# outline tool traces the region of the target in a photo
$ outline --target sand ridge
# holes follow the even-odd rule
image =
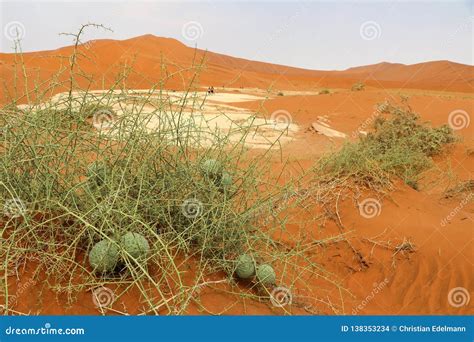
[[[89,55],[89,59],[79,59],[78,69],[94,78],[91,85],[87,79],[80,78],[76,80],[79,86],[95,89],[108,88],[116,85],[116,75],[122,73],[128,68],[133,67],[134,72],[127,77],[127,88],[150,88],[160,80],[165,79],[164,88],[169,89],[182,90],[193,77],[194,71],[200,70],[199,80],[201,85],[236,89],[241,88],[278,89],[287,90],[289,95],[294,91],[316,91],[310,88],[324,87],[349,89],[353,83],[363,80],[368,86],[379,88],[395,88],[469,92],[474,92],[473,76],[474,67],[446,61],[439,61],[409,65],[385,63],[339,71],[325,71],[309,70],[242,59],[188,47],[177,40],[146,35],[126,40],[96,40],[90,44],[79,46],[79,53]],[[30,80],[27,86],[30,90],[34,89],[34,79],[40,82],[56,75],[58,82],[67,82],[69,75],[63,59],[72,53],[74,47],[65,47],[56,50],[27,53],[23,54],[26,74]],[[0,53],[0,73],[5,78],[4,83],[7,89],[0,88],[0,101],[5,102],[13,91],[12,85],[15,73],[15,54]],[[17,90],[24,89],[22,78],[23,72],[20,68],[16,70]],[[42,84],[39,89],[47,89],[50,84]],[[60,85],[54,92],[62,92]],[[57,76],[58,70],[63,71]]]

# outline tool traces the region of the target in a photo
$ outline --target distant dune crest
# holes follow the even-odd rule
[[[355,82],[361,81],[369,86],[379,88],[405,88],[446,91],[474,92],[474,67],[448,61],[433,61],[409,65],[383,62],[377,64],[350,68],[342,71],[325,71],[311,70],[243,59],[189,47],[176,39],[159,37],[149,34],[125,40],[113,40],[107,39],[85,42],[80,48],[82,53],[87,54],[92,60],[82,59],[80,63],[81,70],[105,81],[106,86],[112,85],[107,80],[122,69],[124,65],[131,66],[139,73],[128,80],[131,87],[145,87],[177,70],[187,68],[205,58],[205,66],[199,78],[203,86],[210,85],[230,87],[267,87],[271,85],[286,89],[308,89],[308,87],[349,87]],[[64,66],[65,60],[57,57],[69,55],[72,51],[72,46],[50,51],[24,53],[25,66],[30,76],[40,76],[43,80],[56,73]],[[14,54],[0,54],[0,71],[7,81],[13,77]],[[165,86],[171,88],[183,88],[183,79],[168,79]]]

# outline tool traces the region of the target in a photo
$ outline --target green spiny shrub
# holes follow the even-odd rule
[[[319,91],[319,95],[330,94],[330,90],[326,88],[323,89]]]
[[[105,183],[108,176],[109,171],[108,166],[105,162],[101,161],[95,161],[89,165],[87,169],[87,174],[86,174],[91,184],[99,186],[103,185]]]
[[[361,91],[365,89],[365,84],[361,82],[356,82],[358,83],[353,84],[351,88],[351,91]]]
[[[327,156],[321,159],[316,168],[318,173],[340,178],[350,177],[359,183],[376,188],[382,188],[389,184],[390,175],[395,175],[401,178],[406,182],[414,185],[417,181],[420,173],[429,168],[432,162],[430,157],[440,153],[445,145],[451,143],[456,140],[452,130],[446,125],[439,127],[433,128],[426,124],[419,122],[419,116],[409,108],[403,108],[391,105],[384,105],[384,111],[374,121],[372,130],[365,137],[361,137],[359,142],[351,143],[345,143],[340,151]]]
[[[191,119],[185,122],[178,120],[182,113],[199,109],[200,97],[189,90],[172,92],[180,99],[171,98],[164,79],[152,86],[149,93],[134,94],[130,89],[108,89],[99,95],[80,88],[77,79],[91,76],[78,72],[77,66],[71,65],[68,71],[70,79],[56,88],[53,80],[46,93],[41,93],[40,87],[34,89],[34,99],[21,111],[1,112],[0,127],[6,127],[7,138],[0,139],[0,201],[10,198],[19,198],[26,204],[28,213],[24,219],[6,222],[13,233],[9,239],[7,263],[34,253],[47,269],[56,289],[74,292],[103,283],[103,279],[97,280],[95,276],[106,277],[109,282],[140,290],[146,304],[145,312],[158,313],[156,308],[160,307],[171,313],[186,313],[190,289],[197,288],[210,272],[221,271],[231,275],[235,270],[235,258],[244,253],[257,253],[285,262],[307,252],[305,245],[284,249],[275,241],[275,232],[285,229],[285,218],[276,218],[272,224],[263,223],[280,194],[281,188],[274,179],[268,152],[256,156],[242,148],[245,144],[245,137],[253,133],[252,128],[244,125],[232,131],[243,136],[237,143],[228,133],[214,132],[217,141],[207,148],[196,148],[196,134],[203,130],[202,124]],[[132,231],[145,237],[149,246],[150,269],[141,266],[133,270],[131,279],[124,279],[125,274],[108,274],[120,267],[120,245],[111,240],[100,240],[107,236],[118,237]],[[123,114],[112,129],[98,129],[88,121],[99,110],[112,111],[108,104],[117,103],[117,99],[126,99],[120,103]],[[294,264],[291,271],[298,277],[301,271],[317,275],[322,270]],[[93,277],[82,264],[79,251],[89,251],[88,261],[97,274]],[[190,199],[194,200],[195,215],[183,215],[183,208]],[[153,131],[147,129],[146,124],[158,117],[164,125]],[[58,102],[49,100],[49,94],[65,91]],[[188,277],[182,266],[192,264],[194,277]],[[125,73],[118,76],[116,84],[121,86],[127,83]],[[84,57],[76,54],[68,57],[73,64]],[[155,109],[152,113],[143,110],[146,105]],[[179,293],[172,301],[171,293]],[[130,255],[137,255],[133,246]],[[148,291],[151,284],[154,294]]]

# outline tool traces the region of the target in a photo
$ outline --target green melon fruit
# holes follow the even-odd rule
[[[93,182],[97,185],[103,185],[105,182],[107,174],[107,168],[105,163],[99,161],[95,161],[88,166],[87,171],[87,177]]]
[[[238,277],[243,279],[247,279],[251,277],[255,274],[255,263],[253,259],[250,255],[245,254],[241,254],[237,260],[235,273]]]
[[[221,176],[222,170],[222,166],[220,162],[214,159],[209,159],[201,163],[200,167],[203,174],[211,178],[217,178]]]
[[[256,276],[258,280],[261,284],[266,286],[275,284],[276,280],[276,275],[274,270],[272,266],[267,264],[263,264],[259,266],[258,265],[256,272]]]
[[[232,176],[227,172],[223,171],[222,176],[220,182],[221,187],[225,190],[229,189],[232,186],[233,182]]]
[[[138,233],[128,232],[122,236],[120,240],[120,244],[124,251],[125,251],[132,257],[138,260],[145,260],[150,250],[148,242],[144,236]]]
[[[109,240],[102,240],[93,246],[89,253],[89,262],[92,267],[96,272],[101,273],[105,273],[113,271],[118,263],[120,255],[119,247],[113,242]]]

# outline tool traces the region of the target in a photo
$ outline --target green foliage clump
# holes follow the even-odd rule
[[[445,145],[456,141],[452,130],[446,125],[439,127],[433,128],[426,124],[419,122],[419,115],[415,113],[409,108],[403,108],[391,105],[384,105],[384,111],[374,120],[373,128],[366,136],[362,136],[357,143],[346,143],[341,150],[322,159],[318,166],[318,172],[332,177],[345,178],[349,177],[362,184],[379,189],[387,186],[390,182],[390,175],[395,175],[401,178],[408,184],[414,188],[418,187],[417,183],[420,173],[430,167],[432,163],[431,157],[440,153]]]
[[[262,264],[257,267],[256,274],[257,279],[259,283],[265,286],[275,285],[276,281],[276,275],[274,270],[272,266],[268,264]]]
[[[255,262],[251,255],[245,254],[241,254],[243,255],[240,255],[238,259],[237,259],[235,272],[238,277],[243,279],[247,279],[251,277],[255,274]]]
[[[351,88],[351,91],[361,91],[365,89],[365,84],[361,82],[356,82],[358,83],[353,84]]]
[[[319,95],[330,94],[330,90],[326,88],[323,89],[319,91]]]
[[[120,253],[118,246],[113,242],[109,240],[102,240],[93,246],[89,253],[89,262],[94,271],[98,273],[109,273],[113,271],[117,265],[119,261]]]
[[[454,142],[455,140],[452,130],[449,126],[445,125],[435,128],[419,122],[420,116],[409,108],[406,109],[394,106],[390,106],[385,110],[389,113],[389,117],[382,116],[378,116],[374,123],[373,131],[369,133],[366,139],[368,143],[378,147],[381,153],[383,153],[397,146],[412,150],[414,149],[427,156],[432,156],[438,154],[444,145]]]
[[[102,161],[95,161],[89,165],[87,169],[87,173],[86,174],[90,182],[94,185],[100,186],[104,184],[106,182],[108,171],[108,167],[106,163]]]

